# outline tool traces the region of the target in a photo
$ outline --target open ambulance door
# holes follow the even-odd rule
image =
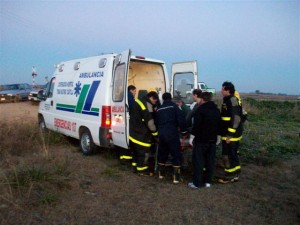
[[[173,63],[171,69],[171,93],[173,97],[177,98],[181,98],[186,104],[190,104],[193,103],[192,95],[192,91],[197,88],[198,77],[197,66],[197,61],[186,61],[188,62],[183,62]]]
[[[128,96],[127,91],[127,80],[130,56],[132,51],[129,49],[116,56],[114,60],[113,71],[112,96],[111,114],[112,118],[112,134],[113,144],[120,147],[128,149],[129,144],[129,114],[128,99],[127,101]]]

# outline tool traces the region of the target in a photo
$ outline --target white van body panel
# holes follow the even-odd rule
[[[153,88],[158,91],[159,96],[166,92],[170,92],[170,86],[166,66],[163,61],[147,58],[135,56],[131,56],[131,51],[127,50],[119,54],[108,54],[62,62],[58,65],[48,86],[39,107],[39,119],[43,119],[47,129],[52,130],[77,139],[80,139],[82,131],[87,129],[90,133],[94,144],[105,147],[118,146],[124,148],[129,148],[129,112],[127,86],[134,85],[137,89],[137,96],[134,98],[139,98],[147,93],[148,90]]]
[[[124,96],[119,96],[113,97],[112,106],[112,138],[114,145],[119,146],[125,148],[129,148],[129,111],[127,106],[126,108],[126,103],[128,102],[127,95],[125,96],[126,91],[127,87],[127,79],[126,79],[128,72],[128,64],[131,52],[128,50],[115,57],[114,63],[113,70],[113,79],[119,82],[114,82],[113,89],[117,89],[118,88],[122,90],[122,95]]]
[[[113,55],[110,55],[106,57],[106,63],[105,68],[98,68],[99,61],[103,58],[102,56],[92,57],[84,59],[80,59],[61,63],[59,68],[57,68],[54,74],[55,80],[51,81],[56,83],[53,90],[53,96],[48,97],[45,101],[40,103],[40,109],[43,113],[44,120],[48,129],[57,131],[61,133],[79,139],[79,129],[82,127],[87,127],[90,131],[96,145],[100,145],[99,138],[99,129],[101,122],[101,105],[110,105],[109,93],[111,88],[109,84],[111,80],[111,69],[113,62]],[[79,69],[74,71],[74,65],[79,62]]]

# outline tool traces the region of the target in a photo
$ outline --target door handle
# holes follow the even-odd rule
[[[51,100],[51,106],[53,106],[53,100]]]

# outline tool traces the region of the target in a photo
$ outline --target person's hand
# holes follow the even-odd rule
[[[221,141],[221,136],[219,134],[217,137],[216,145],[219,145]]]
[[[230,142],[231,137],[229,136],[227,136],[226,139],[226,143],[229,144]]]
[[[191,134],[189,139],[189,143],[192,147],[193,145],[193,141],[195,137],[195,136]]]

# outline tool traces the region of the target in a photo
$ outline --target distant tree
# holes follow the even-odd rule
[[[260,93],[260,90],[256,90],[255,93],[258,94]]]

